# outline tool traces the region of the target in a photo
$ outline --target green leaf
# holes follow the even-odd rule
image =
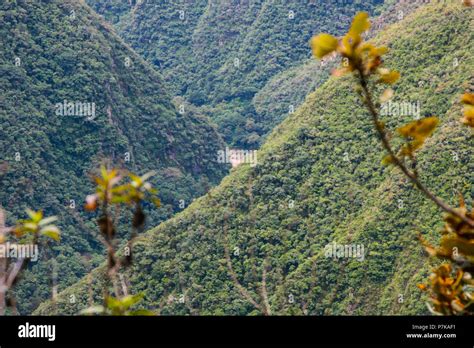
[[[42,219],[43,214],[41,210],[36,212],[30,209],[27,209],[26,212],[31,219],[33,221],[37,223]]]
[[[38,226],[38,224],[33,222],[25,222],[23,225],[24,230],[31,232],[33,232],[37,230]]]
[[[133,305],[139,302],[144,296],[141,292],[140,294],[134,295],[130,295],[123,297],[120,301],[123,307],[127,309],[131,307]]]
[[[113,297],[110,296],[106,298],[106,304],[107,308],[111,310],[115,310],[121,308],[122,304],[121,301]]]
[[[103,165],[101,165],[100,169],[102,178],[107,179],[108,177],[108,173],[106,167]]]
[[[154,316],[157,315],[153,312],[149,310],[143,309],[140,310],[132,311],[127,315],[134,316]]]
[[[55,216],[53,216],[46,218],[42,219],[39,223],[39,226],[44,226],[52,223],[53,222],[57,221],[59,219]]]
[[[44,227],[40,230],[40,234],[48,237],[56,241],[59,241],[60,239],[60,231],[56,226],[52,225],[49,225]]]

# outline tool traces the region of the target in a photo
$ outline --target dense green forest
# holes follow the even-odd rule
[[[234,169],[220,184],[174,217],[147,232],[135,243],[136,260],[128,275],[133,291],[146,294],[142,306],[164,314],[191,314],[210,315],[229,314],[254,315],[261,314],[241,293],[229,275],[228,258],[239,281],[257,302],[263,282],[268,290],[268,301],[273,314],[351,315],[370,314],[427,314],[426,296],[415,286],[426,278],[437,261],[428,258],[417,238],[418,233],[435,244],[441,224],[438,209],[423,198],[398,171],[381,165],[382,151],[366,111],[353,91],[351,77],[330,79],[307,97],[302,105],[271,132],[259,152],[258,166],[243,165]],[[473,90],[474,43],[472,39],[473,11],[457,3],[431,3],[404,13],[399,20],[376,35],[374,41],[390,48],[384,64],[404,73],[395,88],[396,96],[391,103],[409,103],[412,107],[409,112],[394,112],[383,117],[388,127],[396,127],[416,118],[435,115],[441,119],[441,125],[418,156],[421,179],[439,196],[454,205],[460,192],[471,202],[474,195],[472,154],[473,140],[471,131],[458,123],[463,110],[458,97],[467,90]],[[55,303],[44,302],[35,314],[76,314],[86,306],[91,292],[100,300],[103,266],[92,271],[94,281],[90,286],[86,278],[63,291]],[[366,252],[363,258],[341,259],[325,256],[325,247],[330,243],[364,245]],[[302,75],[297,71],[287,70],[288,78],[300,76],[292,87],[297,88]],[[324,31],[337,35],[339,28],[316,28],[312,33]],[[310,75],[312,65],[306,62],[300,70]],[[269,43],[268,51],[282,48]],[[282,85],[275,76],[269,83]],[[73,304],[71,294],[77,299]]]
[[[87,192],[91,191],[90,173],[104,159],[139,173],[153,169],[159,171],[152,181],[160,189],[161,207],[150,212],[149,227],[156,225],[189,204],[194,198],[202,195],[212,186],[218,183],[228,170],[225,165],[216,162],[216,152],[224,147],[222,139],[206,116],[194,110],[180,110],[175,106],[162,78],[156,70],[133,51],[115,34],[113,29],[84,3],[75,1],[15,1],[1,1],[0,11],[0,205],[8,212],[7,221],[10,225],[24,216],[26,208],[43,209],[47,215],[58,215],[63,232],[61,244],[54,246],[61,289],[75,282],[104,259],[102,247],[91,232],[93,215],[84,213],[83,205]],[[23,284],[17,292],[20,313],[29,313],[42,301],[51,295],[51,255],[43,255],[45,260],[37,263],[24,276]],[[88,104],[83,110],[75,108],[77,103]],[[69,110],[69,103],[73,103],[73,109]]]
[[[86,0],[90,5],[107,19],[114,23],[120,36],[147,60],[154,64],[163,74],[166,81],[174,94],[185,98],[188,102],[197,106],[217,124],[220,132],[228,144],[239,147],[255,149],[260,145],[267,134],[302,102],[309,91],[325,80],[328,75],[313,68],[302,81],[287,82],[296,72],[285,73],[288,69],[299,66],[311,56],[307,48],[309,39],[319,31],[330,31],[339,35],[346,31],[352,17],[359,9],[374,13],[382,0],[359,1],[237,0],[209,1],[205,0],[191,1],[164,1]],[[293,88],[282,93],[272,92],[276,82],[285,84],[302,83],[301,88]],[[271,78],[280,73],[284,74],[276,81]]]

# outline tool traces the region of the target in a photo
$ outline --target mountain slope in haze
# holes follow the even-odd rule
[[[428,241],[436,242],[441,226],[440,211],[409,184],[398,171],[380,165],[383,153],[372,126],[370,118],[353,91],[353,80],[349,77],[331,79],[308,97],[303,105],[272,132],[259,154],[259,165],[238,167],[216,187],[181,213],[151,230],[137,242],[135,263],[128,275],[133,292],[145,293],[144,306],[164,314],[239,315],[258,314],[254,307],[241,297],[227,271],[224,244],[230,250],[233,267],[240,281],[258,301],[264,261],[268,270],[266,278],[270,305],[274,314],[351,315],[374,314],[427,314],[424,295],[415,285],[425,279],[436,262],[425,255],[416,235],[420,232]],[[419,156],[420,178],[439,196],[454,205],[458,196],[454,189],[459,189],[469,203],[474,196],[472,151],[473,141],[472,133],[458,122],[462,112],[459,97],[465,90],[473,88],[474,51],[471,28],[474,23],[473,11],[455,3],[423,5],[400,22],[387,28],[375,38],[375,43],[388,45],[391,50],[386,57],[386,66],[403,72],[393,102],[420,103],[420,117],[437,115],[442,123]],[[60,294],[54,307],[49,301],[41,305],[36,314],[76,314],[88,303],[88,284],[84,279]],[[325,256],[325,247],[332,243],[365,247],[362,258],[335,258]],[[403,114],[384,117],[388,127],[394,128],[417,117]],[[91,272],[95,282],[91,285],[96,301],[100,301],[102,267]],[[68,299],[73,293],[79,301],[71,304]]]
[[[103,247],[89,231],[94,225],[90,214],[85,215],[82,208],[85,197],[93,188],[88,174],[100,164],[102,158],[107,158],[116,165],[122,165],[140,174],[150,170],[158,170],[153,182],[159,188],[163,206],[151,212],[149,222],[152,227],[179,210],[180,199],[189,204],[193,198],[202,195],[224,175],[227,169],[216,161],[218,150],[223,148],[223,142],[213,126],[199,113],[177,112],[160,75],[147,63],[122,42],[110,26],[81,1],[28,1],[4,1],[0,5],[0,141],[0,203],[8,212],[9,223],[24,217],[26,208],[44,209],[46,214],[58,214],[63,234],[61,244],[54,249],[59,256],[58,273],[63,276],[58,280],[62,286],[74,282],[86,272],[90,257],[92,266],[101,260]],[[23,287],[18,290],[20,312],[27,313],[47,297],[50,291],[50,260],[39,264],[42,268],[26,275]]]
[[[307,49],[308,42],[312,35],[320,31],[329,31],[341,35],[347,28],[355,11],[364,10],[373,13],[383,0],[359,1],[277,1],[269,0],[247,1],[163,1],[87,0],[92,7],[114,23],[121,37],[146,59],[162,69],[165,79],[173,88],[172,93],[184,97],[188,102],[198,106],[214,120],[227,143],[243,148],[256,148],[262,140],[281,119],[280,115],[262,112],[253,101],[254,96],[274,76],[305,61],[310,55]],[[124,10],[126,3],[129,7],[129,11]]]
[[[281,72],[269,79],[266,83],[255,95],[252,100],[252,104],[261,122],[265,123],[268,129],[272,129],[276,126],[290,114],[294,112],[304,101],[307,95],[325,82],[330,74],[330,71],[334,69],[339,62],[332,59],[327,59],[323,62],[316,60],[312,58],[308,58],[299,65],[292,67]],[[394,0],[392,1],[385,1],[383,5],[376,7],[377,16],[372,19],[372,27],[369,33],[369,37],[373,37],[387,26],[401,20],[407,15],[425,3],[420,0]]]

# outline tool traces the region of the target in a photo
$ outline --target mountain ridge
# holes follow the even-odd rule
[[[261,284],[262,267],[268,267],[267,282],[270,304],[275,314],[348,315],[427,314],[425,295],[415,286],[428,275],[435,262],[423,255],[423,249],[416,239],[418,230],[427,240],[436,241],[440,227],[439,212],[405,181],[399,173],[380,164],[382,155],[369,118],[352,89],[351,77],[329,80],[308,96],[304,104],[273,130],[260,150],[257,167],[242,166],[235,169],[205,196],[198,199],[185,210],[142,236],[136,246],[139,257],[129,274],[134,291],[145,293],[145,308],[160,308],[160,314],[253,315],[261,314],[238,293],[226,267],[224,242],[230,250],[239,251],[230,258],[241,284],[256,298]],[[422,101],[421,117],[437,114],[443,124],[420,154],[421,180],[429,180],[431,189],[453,204],[457,200],[450,187],[461,187],[466,197],[472,196],[472,136],[458,121],[462,109],[457,100],[465,89],[472,88],[472,38],[463,28],[474,20],[472,13],[457,4],[426,4],[380,33],[374,40],[378,44],[389,44],[386,66],[402,71],[402,79],[396,87],[395,102]],[[87,301],[84,280],[61,292],[55,307],[60,313],[76,314]],[[354,259],[334,260],[323,256],[325,246],[333,242],[352,245],[364,245],[368,253],[363,263]],[[386,121],[391,128],[412,118],[408,115],[396,115]],[[50,314],[55,310],[47,301],[37,310],[36,314]],[[100,268],[92,273],[99,279],[91,286],[100,299]],[[81,295],[81,300],[73,305],[66,300],[72,294]],[[185,304],[169,299],[184,293]],[[433,45],[441,39],[446,45]]]
[[[126,11],[123,1],[88,0],[88,4],[108,18],[114,17],[115,25],[121,36],[148,60],[166,71],[165,79],[173,88],[173,93],[184,97],[190,103],[200,107],[216,123],[220,132],[229,145],[249,149],[257,148],[269,132],[285,115],[257,112],[253,100],[256,93],[276,74],[297,66],[311,56],[306,49],[308,40],[315,31],[333,29],[342,34],[356,10],[375,11],[383,1],[373,0],[362,3],[358,2],[270,1],[266,0],[250,1],[231,1],[165,2],[146,1]]]
[[[140,173],[156,168],[160,175],[152,180],[161,188],[162,209],[149,212],[149,223],[153,225],[167,218],[180,209],[179,200],[189,202],[217,183],[228,169],[216,161],[216,152],[224,147],[223,141],[205,116],[197,113],[179,113],[172,104],[171,97],[159,73],[126,45],[109,24],[104,21],[83,2],[55,1],[11,1],[0,4],[1,31],[0,76],[0,116],[1,182],[0,203],[8,212],[8,223],[13,224],[25,215],[25,208],[42,209],[48,214],[58,215],[63,233],[63,243],[53,247],[53,253],[60,256],[59,271],[65,275],[61,278],[60,287],[71,284],[102,260],[102,245],[90,232],[90,215],[86,215],[82,206],[85,198],[93,188],[89,175],[105,159]],[[26,272],[23,284],[18,290],[20,312],[29,312],[52,291],[49,287],[52,259],[33,265],[33,271]]]

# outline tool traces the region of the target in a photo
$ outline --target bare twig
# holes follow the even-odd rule
[[[128,296],[128,284],[127,286],[126,281],[124,275],[121,273],[119,273],[119,277],[121,285],[123,295],[126,296]]]
[[[7,289],[6,285],[7,273],[8,264],[6,258],[0,258],[0,315],[4,316],[6,308],[6,295]],[[0,206],[0,239],[3,240],[7,232],[5,225],[5,215],[3,210]]]
[[[14,283],[17,278],[19,273],[22,269],[24,264],[25,259],[18,259],[13,265],[7,275],[6,281],[4,285],[9,289],[13,286]]]

